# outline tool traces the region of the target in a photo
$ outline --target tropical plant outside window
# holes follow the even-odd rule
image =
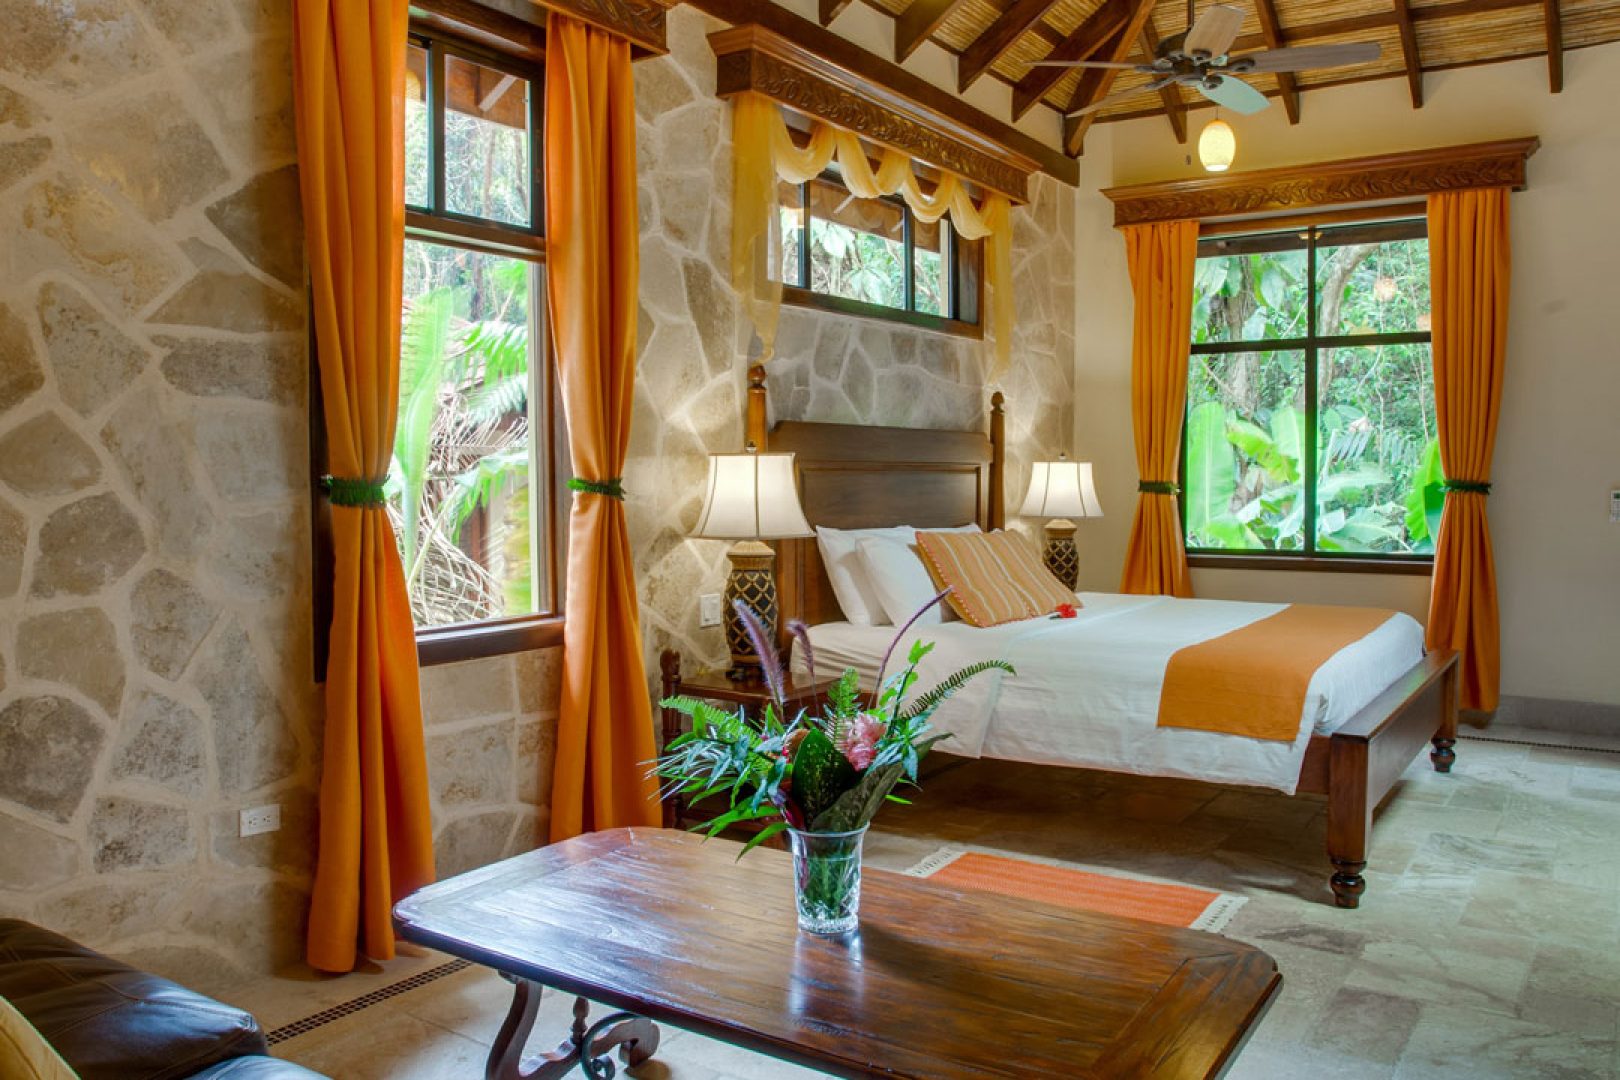
[[[1333,557],[1425,558],[1431,555],[1442,501],[1430,342],[1429,261],[1424,222],[1409,221],[1203,241],[1196,270],[1184,457],[1184,520],[1189,551]]]
[[[971,324],[978,322],[977,272],[978,244],[960,240],[945,217],[932,224],[919,221],[900,198],[858,199],[842,184],[836,164],[821,176],[801,185],[779,183],[779,208],[782,242],[782,281],[791,290],[850,302],[845,310],[880,317],[906,313]]]
[[[543,304],[543,253],[533,159],[540,75],[467,53],[458,45],[423,36],[410,45],[406,110],[406,237],[404,248],[399,414],[387,495],[418,629],[534,615],[550,606],[547,542],[550,496],[545,463],[548,390],[539,320]]]

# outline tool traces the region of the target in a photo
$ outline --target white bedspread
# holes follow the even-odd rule
[[[1180,648],[1224,634],[1282,610],[1284,605],[1085,593],[1079,617],[1071,620],[1038,619],[981,629],[956,621],[912,632],[891,663],[891,674],[904,658],[905,645],[920,636],[937,644],[919,671],[924,688],[970,662],[1000,657],[1014,664],[1018,676],[982,675],[937,712],[933,724],[953,736],[938,747],[954,754],[1261,786],[1293,794],[1310,735],[1334,731],[1423,657],[1423,632],[1417,621],[1398,613],[1368,636],[1339,651],[1319,669],[1310,684],[1298,735],[1292,743],[1157,726],[1159,697],[1168,660]],[[869,686],[895,629],[829,622],[810,629],[818,670],[823,677],[853,665]],[[804,671],[802,650],[794,648],[794,669]]]

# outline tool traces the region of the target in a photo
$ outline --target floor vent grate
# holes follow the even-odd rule
[[[273,1046],[302,1035],[333,1022],[472,966],[471,962],[464,959],[455,959],[396,982],[276,1028],[266,1034],[267,1042]]]

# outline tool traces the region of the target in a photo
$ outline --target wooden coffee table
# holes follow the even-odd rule
[[[395,906],[395,922],[407,940],[496,968],[516,984],[512,1009],[489,1058],[488,1077],[556,1076],[578,1067],[586,1076],[610,1076],[612,1047],[637,1064],[657,1049],[656,1020],[839,1076],[904,1078],[1207,1077],[1222,1073],[1282,982],[1273,960],[1259,949],[1216,935],[945,887],[869,868],[864,881],[860,932],[839,940],[797,933],[788,854],[760,848],[737,862],[738,844],[673,831],[634,829],[592,834],[537,850],[425,888]],[[591,1024],[585,1000],[576,1001],[574,1030],[558,1052],[520,1064],[543,986],[622,1010]]]

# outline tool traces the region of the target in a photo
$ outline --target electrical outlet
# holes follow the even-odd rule
[[[246,837],[278,831],[281,826],[281,809],[278,803],[241,810],[239,818],[239,836]]]
[[[711,627],[720,625],[722,618],[722,598],[720,594],[703,594],[699,596],[700,606],[700,627]]]

